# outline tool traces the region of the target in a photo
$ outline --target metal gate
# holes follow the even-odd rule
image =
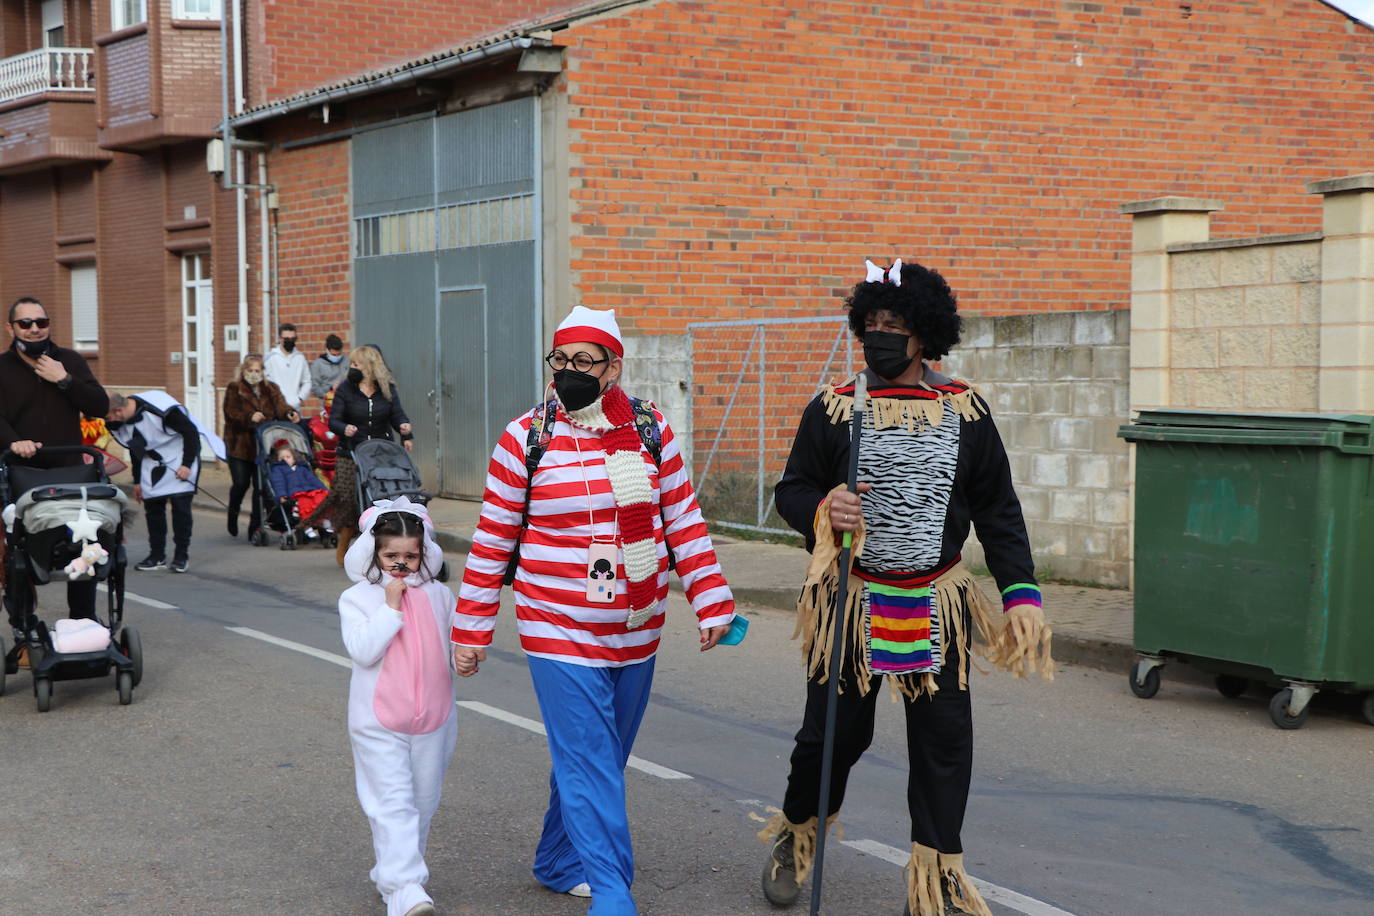
[[[506,422],[534,404],[539,395],[541,330],[537,99],[523,98],[457,114],[422,119],[361,133],[352,140],[356,341],[380,345],[397,382],[416,431],[415,457],[426,485],[444,495],[481,498],[489,456]]]

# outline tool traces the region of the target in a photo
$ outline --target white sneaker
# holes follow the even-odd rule
[[[586,882],[582,882],[565,891],[566,895],[581,898],[588,898],[592,897],[590,885]]]

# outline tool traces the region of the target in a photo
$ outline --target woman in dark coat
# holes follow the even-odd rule
[[[302,526],[310,526],[325,517],[332,519],[338,538],[337,558],[341,567],[349,543],[356,534],[361,507],[356,502],[357,471],[352,456],[353,447],[365,441],[380,438],[394,439],[393,432],[397,433],[408,452],[413,448],[411,424],[401,404],[394,379],[377,349],[371,346],[361,346],[351,352],[348,375],[336,386],[329,421],[330,428],[339,438],[335,474],[329,497]]]
[[[265,379],[263,358],[251,354],[242,363],[233,380],[226,386],[223,404],[224,422],[224,436],[232,482],[228,501],[227,528],[230,535],[236,537],[242,499],[251,487],[249,535],[261,525],[257,481],[254,469],[256,454],[255,430],[260,423],[270,420],[287,420],[297,423],[299,415],[287,402],[276,384]]]

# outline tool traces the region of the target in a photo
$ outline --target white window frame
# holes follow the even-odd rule
[[[69,265],[69,294],[71,306],[71,331],[74,350],[91,351],[99,349],[99,303],[97,270],[95,261]]]
[[[173,0],[172,13],[172,18],[182,20],[219,21],[222,17],[220,0]],[[191,4],[205,9],[190,9]]]
[[[40,9],[43,44],[44,48],[65,46],[65,27],[62,0],[43,0]],[[64,32],[64,41],[56,46],[51,43],[52,32],[61,28]]]
[[[127,0],[111,0],[111,23],[112,31],[117,31],[147,21],[147,0],[133,0],[135,8],[133,14],[136,18],[129,17],[127,22],[125,8]]]

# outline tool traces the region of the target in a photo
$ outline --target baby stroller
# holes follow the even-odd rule
[[[402,445],[390,439],[380,438],[367,440],[353,447],[353,457],[357,470],[357,495],[360,510],[369,507],[377,500],[398,498],[404,495],[414,502],[426,505],[432,496],[423,490],[420,475],[409,454]]]
[[[259,425],[255,433],[257,448],[255,473],[258,479],[259,511],[263,526],[251,533],[250,542],[256,546],[266,546],[268,539],[267,528],[278,532],[280,549],[293,550],[307,539],[295,528],[300,519],[294,500],[280,502],[280,496],[287,495],[275,493],[272,482],[271,467],[276,450],[287,445],[296,453],[296,461],[314,469],[311,450],[305,434],[299,425],[283,421],[268,421]],[[337,543],[333,533],[325,531],[317,539],[321,546],[332,547]],[[321,482],[320,489],[326,489],[327,485]]]
[[[16,645],[7,652],[0,637],[0,693],[4,693],[4,676],[18,672],[20,653],[27,650],[38,712],[49,710],[54,681],[105,677],[114,668],[120,705],[128,705],[144,671],[141,639],[136,629],[123,626],[126,553],[123,543],[123,514],[127,500],[122,492],[110,484],[101,450],[85,446],[43,448],[44,457],[81,453],[86,463],[53,468],[37,468],[11,463],[12,453],[0,454],[0,499],[5,505],[6,545],[4,603],[15,629]],[[46,585],[67,571],[85,569],[107,585],[107,621],[59,621],[51,630],[37,615],[37,585]]]
[[[367,440],[353,447],[352,455],[357,469],[357,494],[359,510],[365,510],[378,500],[408,497],[411,501],[424,505],[430,501],[431,495],[422,489],[422,481],[407,449],[393,440],[380,438]],[[434,577],[441,582],[447,582],[451,573],[446,560]]]

